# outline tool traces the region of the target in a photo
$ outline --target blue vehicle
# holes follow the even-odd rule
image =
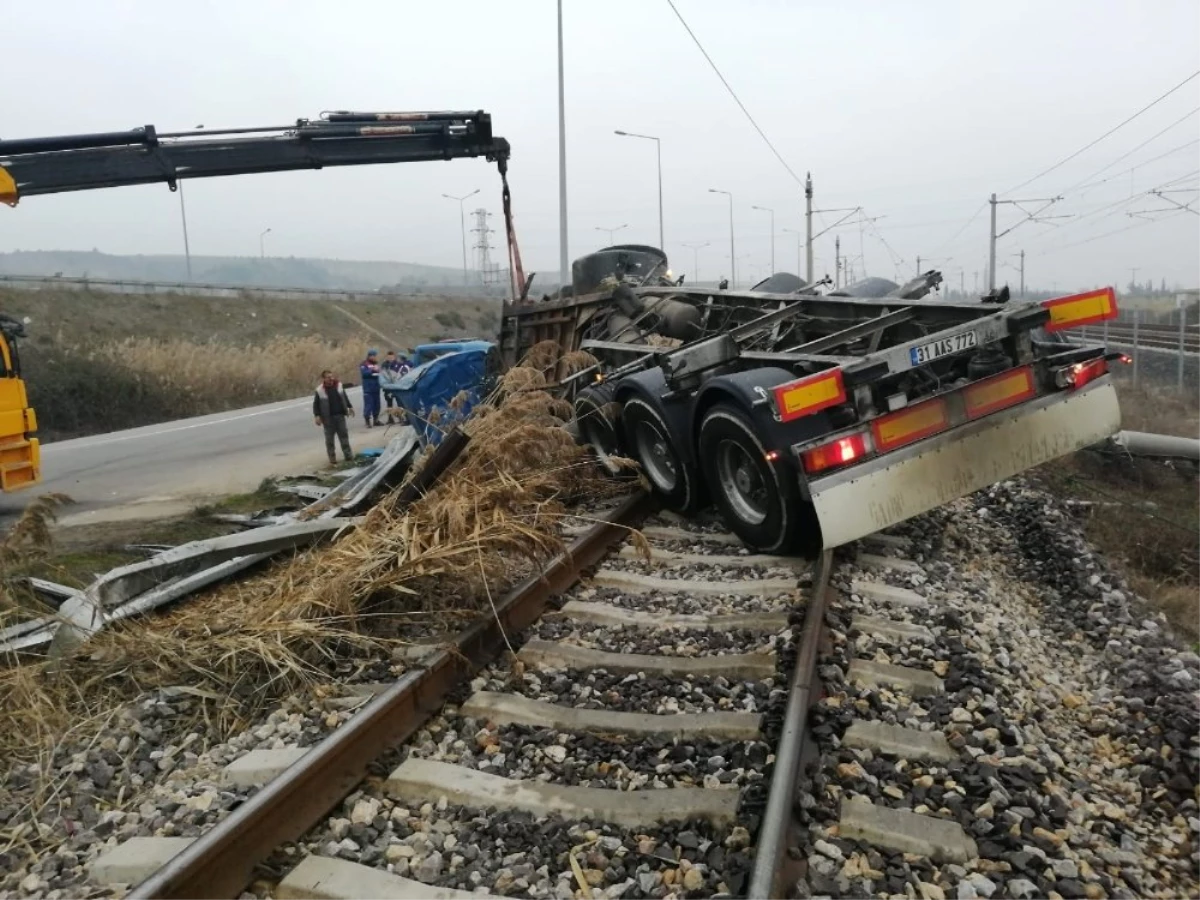
[[[484,348],[492,346],[490,342],[477,339],[449,339],[432,343],[424,344],[417,346],[410,357],[410,361],[414,368],[442,356],[460,351]]]
[[[417,346],[412,357],[415,367],[401,379],[394,393],[407,414],[408,423],[415,429],[422,446],[439,443],[443,434],[453,425],[463,420],[477,404],[491,392],[501,368],[499,351],[494,343],[472,340]],[[452,402],[461,392],[464,398],[458,403]]]

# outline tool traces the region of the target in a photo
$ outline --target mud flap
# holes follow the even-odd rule
[[[820,522],[825,548],[832,548],[869,535],[1032,468],[1111,437],[1121,427],[1118,398],[1109,378],[1104,378],[1073,394],[1056,393],[993,415],[809,484],[812,502]]]

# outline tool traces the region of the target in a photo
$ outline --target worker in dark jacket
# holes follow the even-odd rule
[[[380,368],[378,360],[378,350],[370,349],[365,360],[360,365],[360,372],[362,383],[365,422],[367,427],[382,425],[380,418],[381,407]]]
[[[313,413],[316,424],[324,428],[325,444],[330,465],[336,464],[334,438],[339,440],[344,460],[348,461],[353,457],[348,437],[347,418],[355,413],[344,388],[331,370],[324,370],[321,375],[321,382],[315,389],[313,403]]]

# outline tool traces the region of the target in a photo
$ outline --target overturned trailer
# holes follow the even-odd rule
[[[1005,292],[973,302],[950,303],[928,297],[942,276],[930,271],[902,287],[876,278],[827,295],[791,275],[776,275],[747,292],[685,287],[668,277],[665,256],[652,248],[613,247],[576,263],[572,295],[505,305],[500,353],[510,365],[538,341],[553,340],[565,351],[588,349],[599,364],[572,376],[560,371],[558,387],[574,402],[579,432],[602,458],[618,454],[635,458],[664,505],[687,515],[710,503],[748,547],[765,553],[814,552],[858,539],[1032,467],[1112,436],[1119,428],[1119,407],[1107,366],[1121,355],[1065,338],[1066,329],[1116,316],[1115,296],[1111,288],[1038,303],[1012,302]]]

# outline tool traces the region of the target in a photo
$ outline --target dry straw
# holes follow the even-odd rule
[[[488,610],[490,601],[563,549],[557,526],[577,500],[589,505],[627,488],[603,475],[563,426],[571,407],[542,389],[546,381],[540,368],[520,366],[508,371],[496,396],[480,406],[465,427],[472,438],[463,457],[424,498],[405,510],[397,509],[394,492],[367,514],[364,524],[336,542],[271,566],[257,576],[212,590],[160,615],[120,623],[100,633],[52,671],[44,662],[13,665],[0,672],[0,756],[8,764],[51,761],[53,748],[69,734],[74,744],[97,731],[117,706],[158,688],[186,686],[198,700],[194,707],[221,737],[293,692],[336,680],[333,673],[387,662],[400,644],[450,630]],[[537,346],[538,362],[554,366],[559,360],[545,345]]]

